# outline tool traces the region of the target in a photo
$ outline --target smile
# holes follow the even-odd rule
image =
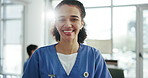
[[[63,31],[66,32],[73,32],[71,31]]]

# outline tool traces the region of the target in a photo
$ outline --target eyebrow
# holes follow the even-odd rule
[[[79,18],[79,17],[75,15],[71,15],[71,17],[74,17]]]
[[[79,17],[75,15],[71,15],[70,17],[79,18]],[[59,18],[63,18],[65,16],[59,16]]]

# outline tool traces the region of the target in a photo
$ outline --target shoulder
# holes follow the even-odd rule
[[[80,44],[80,46],[83,50],[84,49],[94,52],[101,52],[99,50],[91,46],[83,44]]]
[[[91,46],[83,44],[80,44],[81,51],[84,51],[86,53],[92,54],[96,56],[100,55],[100,51],[97,49]]]
[[[90,61],[93,61],[97,63],[97,62],[100,63],[104,61],[104,57],[103,59],[101,52],[97,49],[91,46],[87,45],[81,44],[80,49],[81,47],[80,52],[82,57],[86,57],[90,59],[92,60]]]
[[[49,49],[54,48],[56,44],[52,44],[52,45],[43,46],[38,49],[40,50],[45,49]]]
[[[56,50],[55,47],[56,44],[52,44],[52,45],[43,46],[37,49],[34,53],[35,54],[39,55],[37,54],[41,55],[39,54],[43,55],[41,54],[46,54],[50,52],[52,52]]]
[[[24,66],[25,68],[28,62],[29,62],[29,58],[25,61]]]
[[[39,48],[33,53],[32,58],[38,59],[37,58],[41,60],[42,59],[46,59],[47,57],[55,55],[56,50],[55,47],[56,44],[51,44],[53,45],[43,46]]]
[[[44,51],[48,50],[55,49],[55,45],[57,44],[53,44],[51,45],[43,46],[37,49],[37,51],[43,51],[46,50]]]

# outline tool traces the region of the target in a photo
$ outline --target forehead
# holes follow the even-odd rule
[[[80,11],[76,6],[72,5],[63,5],[56,10],[56,15],[59,16],[66,16],[75,15],[79,17],[80,17]]]

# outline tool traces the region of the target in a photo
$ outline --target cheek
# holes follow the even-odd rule
[[[56,22],[55,26],[57,29],[58,31],[60,27],[60,26],[61,25]]]
[[[77,24],[76,27],[79,31],[82,27],[82,25],[81,24]]]
[[[61,29],[61,28],[63,24],[61,23],[56,23],[55,25],[58,30]]]
[[[57,31],[59,32],[60,29],[59,26],[56,26]]]
[[[57,26],[59,25],[55,26],[59,34],[61,35],[62,30],[61,32],[61,26]]]

